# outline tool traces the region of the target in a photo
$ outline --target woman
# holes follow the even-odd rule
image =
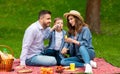
[[[87,24],[85,24],[83,18],[78,11],[72,10],[68,13],[66,13],[63,15],[67,18],[68,34],[68,38],[65,38],[66,43],[67,42],[61,52],[62,54],[66,54],[68,50],[70,51],[70,55],[72,55],[71,57],[63,59],[61,62],[62,65],[69,66],[71,62],[72,63],[76,63],[74,64],[78,67],[85,66],[85,73],[92,73],[92,67],[96,68],[97,66],[96,67],[96,62],[92,61],[94,59],[95,55],[95,54],[92,44],[92,36]]]

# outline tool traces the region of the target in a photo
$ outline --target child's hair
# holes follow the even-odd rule
[[[58,17],[54,19],[54,23],[58,20],[64,20],[60,17]]]

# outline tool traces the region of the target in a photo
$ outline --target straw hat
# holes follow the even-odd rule
[[[84,21],[83,17],[81,15],[78,11],[74,10],[71,10],[71,11],[64,14],[64,15],[66,18],[70,15],[76,16],[77,17],[81,20]]]

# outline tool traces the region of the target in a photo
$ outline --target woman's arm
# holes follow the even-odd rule
[[[80,45],[80,42],[74,39],[70,38],[66,38],[65,41],[65,42],[72,43],[77,44],[75,45]]]
[[[73,43],[77,45],[80,45],[80,42],[76,40],[73,39],[72,42]]]

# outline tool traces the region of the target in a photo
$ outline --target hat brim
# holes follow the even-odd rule
[[[66,18],[70,15],[76,16],[77,17],[81,20],[84,21],[83,17],[79,15],[71,13],[65,13],[64,16]]]

